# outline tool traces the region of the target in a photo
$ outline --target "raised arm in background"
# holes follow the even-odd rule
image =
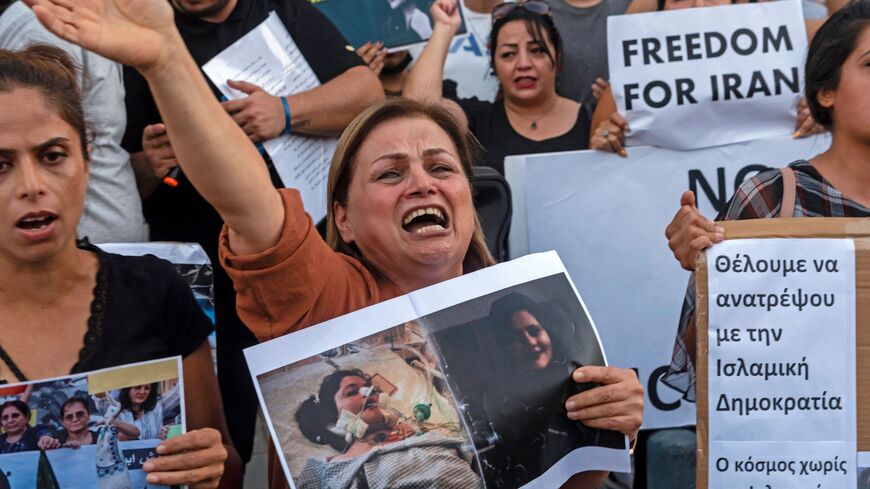
[[[80,0],[74,4],[61,0],[27,0],[43,24],[56,35],[96,53],[137,69],[147,81],[167,128],[177,160],[200,194],[215,207],[229,227],[231,248],[237,253],[253,253],[266,249],[277,241],[284,219],[284,209],[278,192],[274,189],[261,157],[244,132],[218,103],[186,48],[173,22],[173,11],[169,3],[146,0]]]
[[[403,96],[426,102],[435,103],[439,102],[452,113],[467,127],[467,119],[461,107],[451,100],[443,98],[443,75],[445,61],[453,38],[461,25],[461,20],[457,0],[435,0],[430,9],[430,13],[434,21],[433,33],[408,76],[404,84]]]

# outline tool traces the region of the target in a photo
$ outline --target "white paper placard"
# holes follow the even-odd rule
[[[253,30],[238,40],[204,65],[202,69],[223,94],[230,100],[242,98],[248,95],[227,86],[227,80],[242,80],[259,86],[272,95],[285,96],[310,90],[320,86],[320,82],[275,12],[271,12],[266,20]],[[293,135],[281,135],[262,144],[272,159],[285,187],[299,189],[306,210],[316,222],[326,216],[326,183],[330,162],[338,139]]]
[[[619,112],[627,117],[631,131],[626,137],[629,146],[648,145],[673,149],[696,149],[761,138],[785,135],[794,131],[797,103],[803,87],[803,60],[806,50],[806,36],[800,3],[796,0],[784,0],[775,2],[687,9],[608,17],[608,54],[611,84]]]
[[[505,172],[513,193],[513,217],[510,239],[511,257],[556,249],[596,322],[610,362],[621,366],[637,368],[646,393],[644,426],[652,429],[696,424],[694,404],[681,399],[679,394],[658,380],[671,362],[677,325],[689,275],[671,256],[663,231],[678,209],[680,194],[687,189],[696,190],[700,210],[711,219],[722,209],[738,184],[763,168],[784,166],[794,160],[810,158],[829,147],[828,137],[809,139],[774,138],[687,152],[647,147],[630,148],[628,158],[596,151],[507,157]]]
[[[474,482],[483,474],[488,486],[539,488],[559,487],[575,473],[587,470],[630,471],[627,438],[621,433],[592,430],[564,421],[565,382],[574,387],[569,375],[577,366],[607,364],[595,326],[555,252],[532,255],[491,267],[403,295],[247,349],[245,355],[283,468],[292,487],[306,487],[300,481],[316,478],[326,485],[342,486],[345,480],[334,474],[345,472],[335,446],[316,442],[330,437],[329,432],[316,437],[306,432],[303,409],[321,409],[327,377],[336,372],[389,380],[390,389],[377,388],[389,398],[379,397],[376,406],[345,414],[351,418],[371,409],[393,409],[396,419],[406,419],[409,408],[425,404],[445,420],[429,425],[437,431],[460,420],[463,428],[451,432],[453,437],[466,437],[463,446],[477,454],[467,459],[478,465]],[[502,342],[512,333],[499,308],[519,305],[537,320],[538,335],[547,345],[537,342],[534,351],[517,342],[505,349]],[[431,474],[417,478],[433,486],[478,487],[472,481],[456,482],[457,473],[449,470],[439,476]],[[358,459],[374,464],[380,463],[375,452],[391,446],[375,444],[377,448],[353,451]],[[431,362],[430,375],[403,375],[402,370]],[[442,397],[426,386],[434,379],[447,386]],[[363,434],[341,434],[348,443],[359,443]],[[397,453],[404,453],[408,439],[394,440]],[[330,433],[343,433],[338,421],[330,420]],[[405,461],[398,455],[391,461],[400,467]],[[537,419],[524,418],[530,408],[536,413]],[[425,458],[425,463],[442,464],[437,458]],[[394,469],[384,469],[388,477],[394,477]],[[398,366],[390,360],[400,353]],[[481,350],[491,350],[492,355],[480,355]],[[415,437],[432,433],[423,429]],[[515,416],[525,420],[517,425]]]
[[[709,410],[709,488],[790,487],[855,488],[857,442],[855,356],[856,318],[854,241],[847,239],[757,239],[724,241],[707,252],[709,330],[708,394]]]

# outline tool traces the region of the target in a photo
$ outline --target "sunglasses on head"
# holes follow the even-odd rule
[[[492,19],[493,23],[509,14],[519,8],[538,15],[550,15],[550,6],[544,0],[523,0],[525,1],[514,2],[512,1],[499,4],[494,7],[492,11]]]

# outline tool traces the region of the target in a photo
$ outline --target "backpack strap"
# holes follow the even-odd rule
[[[794,171],[791,167],[784,167],[779,169],[782,175],[783,189],[780,212],[778,217],[794,217],[796,191],[796,179]]]

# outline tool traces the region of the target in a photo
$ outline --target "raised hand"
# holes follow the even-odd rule
[[[430,6],[430,13],[434,23],[434,28],[448,28],[454,34],[458,31],[461,25],[462,21],[459,11],[457,0],[437,0]]]
[[[685,191],[681,197],[680,208],[665,231],[669,246],[675,257],[686,270],[693,271],[700,251],[724,239],[724,229],[718,226],[712,221],[704,217],[697,208],[695,201],[695,195],[690,191]]]
[[[39,20],[46,28],[59,37],[117,62],[146,71],[158,64],[160,58],[166,56],[168,50],[177,49],[177,44],[167,41],[178,35],[174,25],[172,9],[169,2],[149,0],[24,0],[33,10]]]

